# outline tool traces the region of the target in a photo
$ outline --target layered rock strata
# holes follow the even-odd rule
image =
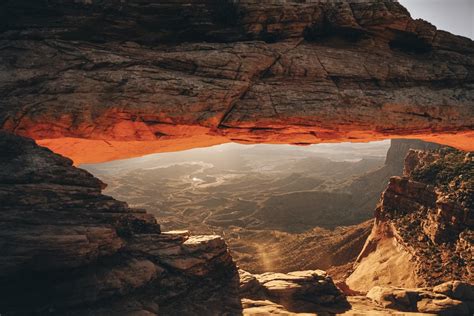
[[[71,161],[35,144],[32,140],[0,131],[0,249],[2,256],[0,263],[0,313],[7,315],[49,314],[54,315],[132,315],[219,315],[224,314],[237,315],[245,313],[244,309],[263,299],[289,313],[304,302],[304,310],[310,312],[342,304],[347,309],[344,297],[324,271],[307,271],[284,274],[265,273],[261,275],[239,274],[224,242],[220,236],[192,236],[186,231],[161,232],[154,218],[144,211],[131,209],[126,204],[100,194],[104,184],[84,170],[73,167]]]
[[[377,205],[380,198],[381,193],[386,189],[389,179],[394,176],[403,176],[404,160],[410,149],[427,150],[432,150],[439,149],[442,145],[413,139],[392,139],[391,144],[387,153],[384,166],[377,170],[368,173],[354,180],[348,188],[352,195],[358,198],[354,199],[352,207],[359,217],[359,219],[373,218],[373,211]]]
[[[472,268],[474,266],[473,257],[474,242],[473,237],[473,203],[474,189],[473,175],[474,165],[472,153],[467,153],[448,148],[444,148],[434,152],[410,151],[405,161],[404,177],[392,177],[376,211],[376,219],[371,235],[358,259],[354,273],[348,278],[347,282],[351,288],[362,291],[368,291],[373,285],[392,285],[409,287],[420,286],[433,286],[449,280],[463,280],[472,284],[474,280]]]
[[[154,217],[141,210],[130,209],[125,203],[101,194],[104,184],[86,171],[72,167],[71,161],[35,144],[32,140],[0,132],[0,250],[2,254],[0,262],[0,313],[8,315],[39,313],[91,315],[114,312],[120,313],[144,311],[153,313],[170,308],[174,311],[180,311],[175,307],[167,307],[170,301],[191,291],[195,295],[210,296],[221,288],[232,289],[232,281],[236,276],[236,269],[225,243],[219,236],[191,236],[186,232],[174,232],[162,233]],[[221,305],[210,298],[205,304],[196,299],[189,309],[211,309]],[[224,300],[227,304],[219,309],[240,307],[240,302],[237,294]],[[238,293],[238,281],[234,289]]]
[[[306,144],[328,141],[364,141],[392,137],[415,137],[447,143],[459,148],[472,150],[474,45],[471,40],[440,31],[427,22],[413,19],[399,3],[387,0],[330,2],[308,1],[179,1],[129,1],[118,4],[114,1],[20,1],[3,1],[0,7],[3,17],[0,27],[0,56],[2,67],[0,79],[0,125],[2,129],[35,138],[55,151],[69,156],[76,162],[95,162],[232,141],[247,143],[265,142]]]

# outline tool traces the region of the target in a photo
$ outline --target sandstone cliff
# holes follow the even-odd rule
[[[410,151],[405,160],[404,177],[392,177],[376,211],[376,219],[371,235],[358,259],[355,270],[347,281],[351,288],[362,291],[368,291],[373,285],[418,286],[432,286],[451,279],[464,280],[473,284],[474,280],[472,268],[474,264],[472,254],[473,246],[473,199],[474,193],[473,178],[474,164],[472,153],[467,153],[448,148],[444,148],[434,152]]]
[[[353,181],[347,189],[352,195],[358,198],[353,199],[352,204],[354,216],[359,221],[373,218],[373,212],[380,198],[381,193],[386,189],[389,179],[394,176],[403,176],[404,160],[410,149],[429,150],[439,149],[441,146],[437,144],[413,139],[392,139],[386,158],[385,163],[383,167],[358,178]]]
[[[31,140],[0,132],[0,251],[2,255],[0,262],[0,314],[62,314],[66,312],[77,315],[144,311],[155,313],[171,308],[175,312],[180,312],[180,307],[167,307],[171,299],[187,294],[195,304],[183,305],[182,309],[206,310],[227,302],[221,309],[238,309],[241,303],[236,295],[206,299],[204,303],[193,297],[219,295],[218,289],[228,286],[235,277],[237,271],[224,242],[219,236],[190,236],[185,232],[162,233],[154,217],[141,210],[129,209],[126,204],[100,194],[104,184],[84,170],[74,168],[71,161],[37,145]]]
[[[414,20],[398,2],[377,0],[369,2],[259,1],[226,2],[213,0],[127,1],[101,0],[7,0],[0,3],[0,129],[31,137],[78,162],[107,160],[231,141],[249,143],[266,142],[303,144],[340,140],[363,141],[397,136],[430,139],[472,151],[474,116],[474,42],[439,30],[423,20]],[[33,141],[2,132],[0,136],[0,251],[0,312],[10,314],[128,314],[191,314],[240,313],[244,310],[263,308],[287,313],[294,310],[291,300],[319,302],[307,310],[315,312],[320,305],[345,303],[329,277],[321,272],[250,276],[257,289],[241,301],[237,271],[222,239],[217,236],[190,236],[184,232],[161,233],[153,217],[101,194],[102,183],[85,172],[72,167],[72,161],[37,146]],[[365,292],[371,282],[391,284],[390,272],[398,272],[397,282],[405,286],[434,285],[451,278],[472,281],[472,155],[445,150],[436,154],[412,153],[407,161],[406,178],[393,178],[383,196],[372,235],[348,284]],[[369,292],[367,299],[380,305],[377,309],[396,308],[404,310],[434,312],[442,304],[454,314],[473,314],[462,301],[472,301],[472,287],[465,283],[453,282],[429,289],[413,291],[379,288]],[[398,265],[413,268],[390,270]],[[377,272],[370,277],[368,266]]]
[[[1,3],[0,54],[2,73],[0,80],[0,125],[2,129],[35,138],[56,151],[72,158],[77,162],[110,160],[153,152],[200,146],[231,141],[291,143],[303,144],[342,140],[363,141],[399,136],[432,139],[472,151],[474,45],[471,40],[440,31],[427,22],[413,19],[399,3],[389,0],[329,2],[323,1],[217,1],[213,0],[165,1],[53,1],[14,0]],[[85,155],[85,148],[94,148]]]

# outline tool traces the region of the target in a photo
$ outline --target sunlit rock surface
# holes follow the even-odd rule
[[[433,314],[442,315],[471,315],[474,305],[473,297],[474,285],[465,282],[452,281],[441,284],[435,287],[423,288],[408,288],[375,286],[364,296],[350,296],[346,297],[334,285],[331,278],[322,270],[313,270],[284,273],[266,273],[258,275],[252,275],[240,269],[240,290],[242,298],[243,315],[318,315],[322,314],[363,315],[368,314],[385,315],[390,314],[405,315],[404,312],[411,313],[416,312],[423,315]]]
[[[419,312],[428,314],[445,315],[470,315],[473,310],[474,299],[473,295],[474,285],[457,281],[444,283],[434,288],[421,288],[407,289],[392,287],[381,287],[377,286],[373,288],[368,292],[367,297],[371,299],[379,306],[405,312]],[[453,288],[454,285],[455,291],[443,291],[443,289]]]
[[[367,141],[398,136],[437,141],[472,151],[474,45],[471,40],[440,31],[425,21],[412,19],[406,9],[394,1],[345,2],[293,1],[171,1],[161,2],[132,0],[118,4],[114,1],[49,1],[15,0],[1,3],[2,20],[0,27],[0,58],[2,62],[0,113],[0,128],[35,138],[55,151],[72,158],[76,163],[102,161],[234,141],[249,143],[265,142],[306,144],[328,141]]]
[[[472,173],[474,169],[472,153],[467,153],[448,148],[444,148],[434,152],[410,151],[405,160],[404,177],[392,177],[376,211],[376,222],[356,265],[355,271],[346,281],[353,290],[368,291],[373,285],[392,285],[408,287],[421,286],[433,286],[449,280],[462,280],[470,283],[474,282],[472,269],[473,265],[473,202],[474,190]]]

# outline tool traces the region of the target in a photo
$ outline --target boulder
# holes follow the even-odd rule
[[[367,297],[374,301],[377,304],[382,307],[404,312],[416,312],[443,315],[470,315],[469,303],[454,299],[445,295],[437,293],[433,288],[426,288],[406,289],[394,287],[380,287],[378,286],[373,288],[367,293]]]

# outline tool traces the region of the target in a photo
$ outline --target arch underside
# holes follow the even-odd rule
[[[445,144],[468,151],[474,151],[474,42],[439,30],[425,21],[412,19],[406,9],[394,0],[354,1],[274,1],[172,0],[164,1],[118,0],[9,0],[0,2],[0,208],[1,259],[0,264],[0,309],[20,313],[124,314],[129,312],[151,314],[210,314],[238,314],[251,305],[242,291],[236,266],[223,239],[218,236],[195,236],[179,231],[163,233],[154,216],[101,193],[106,184],[85,171],[71,166],[72,162],[18,135],[27,136],[78,164],[128,158],[156,152],[175,151],[230,142],[253,143],[279,143],[303,145],[325,142],[363,142],[391,138],[415,138]],[[376,222],[363,253],[369,253],[373,244],[382,241],[383,248],[361,263],[363,273],[376,260],[402,250],[418,261],[413,263],[427,283],[457,279],[465,273],[471,282],[470,261],[451,260],[456,253],[471,260],[472,218],[468,200],[472,195],[472,181],[462,173],[472,167],[471,154],[445,149],[435,154],[412,150],[407,161],[410,170],[428,167],[427,177],[440,173],[449,186],[418,178],[392,178],[376,212]],[[427,305],[454,301],[433,292]],[[310,277],[311,283],[327,274],[309,271],[310,275],[297,273],[298,279]],[[398,263],[414,262],[408,259],[391,264],[399,271]],[[354,282],[370,278],[360,273]],[[247,283],[255,283],[256,277],[247,277]],[[355,307],[345,303],[342,312]],[[450,249],[441,237],[449,237]],[[259,291],[268,291],[256,281]],[[424,252],[431,239],[430,253]],[[416,305],[408,308],[422,312]]]
[[[238,6],[210,1],[189,1],[194,5],[174,1],[158,4],[132,1],[119,10],[112,2],[76,4],[53,1],[28,17],[19,14],[21,6],[33,5],[27,0],[4,4],[4,12],[9,12],[8,29],[0,38],[0,58],[2,62],[0,113],[0,129],[32,138],[79,163],[106,161],[157,152],[179,150],[228,142],[310,144],[324,142],[367,141],[391,138],[417,138],[449,145],[465,150],[474,150],[474,44],[471,40],[440,31],[425,21],[412,19],[407,11],[397,2],[387,1],[360,3],[256,3],[242,0]]]

